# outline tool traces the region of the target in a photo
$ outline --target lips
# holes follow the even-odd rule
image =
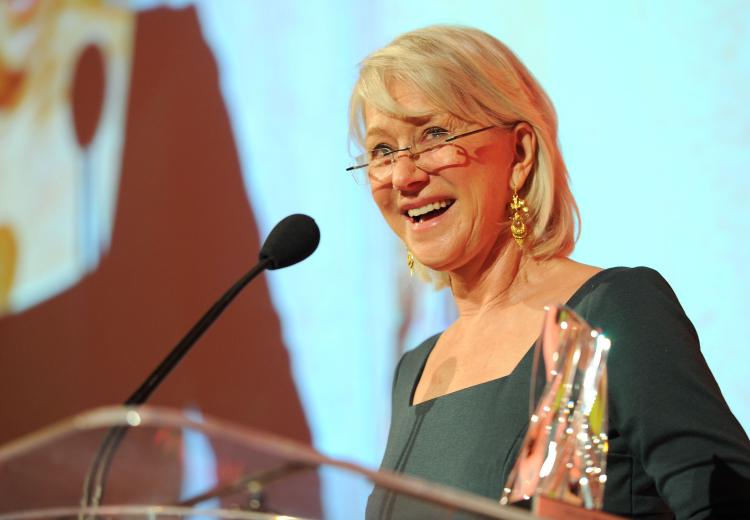
[[[455,199],[443,199],[426,203],[417,207],[410,208],[403,212],[406,217],[414,223],[419,223],[439,216],[446,212],[452,205],[455,201]]]

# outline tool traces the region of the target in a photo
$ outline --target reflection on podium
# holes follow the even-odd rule
[[[322,472],[345,484],[340,489],[351,489],[354,480],[371,488],[375,487],[418,506],[419,518],[442,519],[487,519],[530,520],[538,517],[517,508],[500,506],[497,502],[460,491],[391,473],[370,471],[352,464],[331,459],[293,441],[212,419],[204,419],[172,409],[149,407],[113,407],[99,409],[76,416],[0,447],[0,519],[125,518],[230,518],[234,519],[313,518],[319,514],[316,482]],[[126,429],[103,480],[100,506],[95,507],[81,505],[84,484],[101,445],[114,429]],[[199,438],[210,463],[196,463],[195,455],[185,449],[187,439]],[[334,501],[348,502],[347,494],[341,493]]]

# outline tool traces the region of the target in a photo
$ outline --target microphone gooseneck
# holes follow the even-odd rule
[[[260,250],[258,263],[232,286],[202,317],[138,389],[126,400],[125,405],[136,405],[143,404],[156,387],[181,359],[185,354],[245,286],[265,269],[273,270],[293,265],[305,259],[313,253],[317,247],[320,237],[319,228],[311,217],[301,214],[293,214],[283,219],[273,228]]]
[[[144,382],[125,402],[126,407],[143,404],[157,387],[229,304],[246,285],[265,269],[273,270],[291,266],[305,259],[313,253],[319,244],[320,236],[319,228],[311,217],[301,214],[293,214],[281,220],[272,230],[260,250],[258,263],[222,295],[172,350]],[[100,448],[85,479],[82,500],[82,506],[98,506],[102,498],[107,474],[113,454],[127,430],[127,427],[116,427],[110,431]]]

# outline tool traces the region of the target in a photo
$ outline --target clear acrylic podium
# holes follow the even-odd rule
[[[0,520],[30,519],[196,519],[341,518],[336,505],[347,505],[351,500],[347,490],[378,487],[392,501],[412,502],[420,513],[413,518],[531,520],[539,517],[521,509],[501,506],[495,501],[450,488],[386,472],[376,472],[323,456],[310,448],[282,438],[213,419],[205,419],[187,412],[155,407],[110,407],[97,409],[68,419],[0,447]],[[84,483],[104,440],[115,428],[124,431],[102,483],[103,495],[97,509],[81,505]],[[344,513],[349,518],[366,518],[363,505],[352,513]],[[369,514],[368,518],[390,518],[387,510]],[[325,486],[325,500],[321,503],[321,490]]]

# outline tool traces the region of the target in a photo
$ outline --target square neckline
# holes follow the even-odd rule
[[[408,405],[409,409],[415,410],[424,405],[433,406],[438,399],[449,398],[475,389],[479,389],[486,385],[495,384],[514,376],[527,359],[535,347],[538,337],[534,341],[524,355],[508,374],[489,380],[485,381],[425,400],[415,404],[414,397],[418,385],[420,381],[431,353],[442,335],[442,332],[435,335],[431,345],[430,344],[412,383],[411,388]],[[579,300],[587,295],[591,285],[603,274],[623,269],[623,267],[611,267],[599,271],[584,281],[581,285],[568,299],[563,305],[570,307],[578,303]]]

